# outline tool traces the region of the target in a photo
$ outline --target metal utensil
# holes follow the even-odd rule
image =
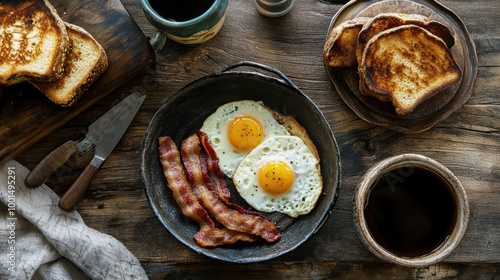
[[[36,187],[40,185],[72,156],[80,156],[86,153],[95,147],[95,153],[94,157],[90,163],[61,199],[59,204],[62,210],[71,211],[81,198],[100,167],[119,141],[131,122],[145,98],[146,97],[138,93],[133,93],[119,103],[89,126],[87,134],[83,139],[76,141],[71,140],[65,143],[46,156],[30,173],[26,178],[25,183],[28,187]]]

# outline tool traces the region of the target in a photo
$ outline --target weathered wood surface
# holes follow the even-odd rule
[[[71,119],[91,106],[134,76],[148,65],[154,61],[155,55],[148,43],[146,38],[138,26],[126,11],[120,0],[104,1],[80,0],[76,1],[54,0],[50,1],[62,19],[67,22],[79,25],[87,30],[105,49],[108,57],[109,67],[72,108],[63,108],[50,102],[42,93],[27,83],[5,88],[0,90],[0,164],[5,162],[31,146]]]
[[[500,80],[500,6],[498,1],[443,1],[442,3],[457,13],[465,23],[476,45],[479,62],[479,71],[473,94],[465,106],[426,132],[412,135],[405,135],[369,124],[358,118],[342,101],[335,91],[324,69],[321,54],[327,30],[331,19],[341,6],[313,0],[296,1],[296,5],[288,15],[278,19],[265,18],[257,13],[252,1],[230,0],[226,21],[219,34],[209,42],[198,46],[184,46],[168,41],[165,49],[157,52],[157,62],[121,87],[16,158],[29,168],[33,168],[47,153],[69,139],[77,139],[82,136],[87,125],[106,111],[120,98],[134,90],[147,94],[145,102],[118,146],[105,163],[77,209],[89,226],[113,236],[124,243],[139,259],[152,279],[240,279],[285,278],[322,279],[326,278],[421,279],[498,279],[500,275],[500,107],[498,99]],[[319,106],[329,121],[340,147],[342,170],[340,194],[331,216],[319,232],[296,250],[284,256],[264,263],[244,265],[230,264],[212,260],[193,252],[173,238],[159,222],[149,207],[140,177],[140,157],[144,132],[152,116],[165,100],[186,84],[240,60],[251,60],[275,67],[284,73]],[[356,234],[352,218],[352,198],[356,184],[366,169],[383,158],[407,152],[418,153],[434,158],[452,170],[462,182],[469,197],[471,216],[468,230],[460,246],[442,263],[436,266],[418,269],[398,266],[379,261],[365,249]],[[77,178],[88,158],[83,158],[78,162],[71,162],[47,182],[59,195]],[[124,5],[146,35],[153,36],[155,31],[144,16],[138,0],[123,0]]]

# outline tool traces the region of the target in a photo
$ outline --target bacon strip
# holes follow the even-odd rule
[[[159,148],[158,146],[160,160],[162,165],[165,178],[176,202],[180,207],[184,215],[198,223],[200,227],[200,231],[195,234],[194,238],[197,244],[204,247],[209,247],[227,244],[232,244],[240,240],[252,242],[256,240],[255,236],[223,228],[223,229],[216,228],[215,224],[207,212],[200,204],[197,196],[193,191],[187,180],[183,167],[181,163],[179,151],[174,141],[169,137],[159,137]]]
[[[197,197],[193,192],[186,178],[186,176],[180,160],[179,152],[174,141],[168,137],[161,137],[159,140],[159,150],[160,160],[162,164],[165,178],[167,179],[168,185],[172,191],[174,199],[181,208],[184,215],[198,223],[202,229],[207,228],[214,228],[215,226],[213,221],[209,216],[206,210],[199,204]]]
[[[201,144],[211,160],[211,162],[209,162],[209,168],[214,171],[214,173],[221,177],[225,176],[224,175],[218,164],[219,160],[215,151],[208,141],[208,135],[201,131],[199,129],[196,133],[199,139]],[[229,193],[229,190],[227,190],[227,193]],[[231,195],[229,194],[228,198]]]
[[[228,229],[251,234],[258,235],[268,242],[274,242],[280,239],[281,235],[274,223],[262,217],[239,212],[227,206],[224,202],[220,200],[218,196],[213,189],[210,189],[210,184],[205,183],[208,181],[206,160],[201,153],[200,141],[196,134],[185,139],[182,143],[181,150],[182,158],[188,179],[192,186],[199,196],[201,203],[210,214],[214,218]]]
[[[214,247],[222,245],[233,244],[238,241],[253,242],[257,241],[258,236],[252,235],[230,230],[226,228],[212,228],[210,229],[203,229],[198,232],[194,235],[194,239],[199,246],[206,247]]]
[[[230,207],[236,210],[241,213],[256,215],[260,215],[260,213],[258,212],[247,210],[239,205],[230,202],[231,194],[224,177],[224,174],[220,168],[219,163],[218,165],[219,160],[215,151],[209,142],[207,134],[203,132],[198,130],[196,133],[203,148],[205,152],[208,157],[207,160],[209,172],[210,182],[206,182],[207,184],[211,184],[215,186],[215,191],[218,195],[220,199]]]

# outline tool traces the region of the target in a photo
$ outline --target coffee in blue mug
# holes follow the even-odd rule
[[[157,28],[158,32],[151,42],[152,46],[156,50],[163,48],[167,37],[180,43],[187,44],[197,44],[205,42],[215,36],[221,28],[223,24],[228,3],[228,0],[185,0],[179,1],[169,0],[141,0],[141,5],[146,16],[153,26]]]

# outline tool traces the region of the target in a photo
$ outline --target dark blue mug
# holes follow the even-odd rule
[[[141,4],[144,12],[151,24],[157,28],[158,32],[155,37],[150,40],[150,42],[155,50],[159,50],[163,48],[167,37],[177,42],[185,44],[197,44],[205,42],[215,36],[222,26],[224,21],[228,2],[228,0],[215,0],[209,8],[202,14],[194,18],[182,21],[178,21],[164,17],[156,10],[152,6],[149,0],[141,0]]]

